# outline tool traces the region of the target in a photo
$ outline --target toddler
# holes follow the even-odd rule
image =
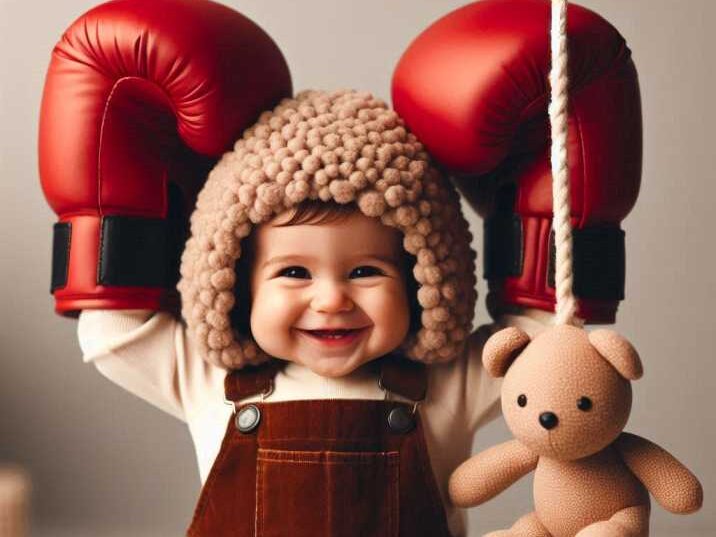
[[[422,146],[385,104],[366,93],[311,91],[281,102],[273,111],[264,113],[214,168],[198,198],[181,267],[182,322],[165,311],[83,311],[78,330],[84,358],[114,382],[187,423],[194,441],[203,488],[188,535],[465,535],[464,513],[448,503],[447,484],[450,473],[470,455],[474,432],[499,413],[500,385],[481,369],[482,344],[496,329],[515,324],[532,335],[550,321],[550,314],[532,311],[498,317],[495,324],[470,331],[476,298],[474,254],[456,190],[432,165]]]

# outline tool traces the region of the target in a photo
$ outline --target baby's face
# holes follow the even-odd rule
[[[317,374],[328,377],[339,377],[350,373],[362,365],[397,348],[407,335],[410,320],[409,303],[401,262],[401,232],[383,225],[377,220],[357,212],[337,221],[317,224],[299,224],[282,227],[266,223],[255,228],[254,249],[250,281],[252,299],[250,321],[253,338],[265,352],[273,356],[305,365]]]

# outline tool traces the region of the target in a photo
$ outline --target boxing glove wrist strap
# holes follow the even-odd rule
[[[610,226],[591,226],[573,231],[574,294],[581,299],[611,300],[624,300],[625,265],[625,246],[623,230]],[[499,214],[486,221],[484,228],[484,277],[488,280],[522,276],[523,271],[523,229],[520,217],[515,214]],[[549,242],[550,254],[548,273],[548,285],[553,288],[555,284],[555,257],[554,234],[552,231]]]
[[[102,217],[101,234],[98,259],[97,284],[105,286],[128,286],[162,288],[173,287],[178,280],[178,261],[185,237],[185,227],[181,221],[160,219],[113,215]],[[70,221],[54,224],[51,293],[67,284],[68,269],[72,230]]]

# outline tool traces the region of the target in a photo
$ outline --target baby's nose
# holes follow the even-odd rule
[[[316,311],[332,313],[342,311],[349,311],[353,309],[354,305],[352,300],[343,285],[339,282],[324,282],[317,286],[310,306]]]

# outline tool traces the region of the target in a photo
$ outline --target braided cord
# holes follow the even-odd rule
[[[551,128],[551,166],[553,178],[553,228],[555,235],[556,259],[555,280],[556,302],[556,324],[575,324],[575,317],[577,306],[573,291],[573,269],[572,236],[570,220],[570,188],[567,158],[567,138],[568,76],[567,67],[568,61],[566,28],[567,0],[552,0],[551,35],[551,45],[552,65],[549,78],[551,89],[551,101],[549,107],[549,113]]]

